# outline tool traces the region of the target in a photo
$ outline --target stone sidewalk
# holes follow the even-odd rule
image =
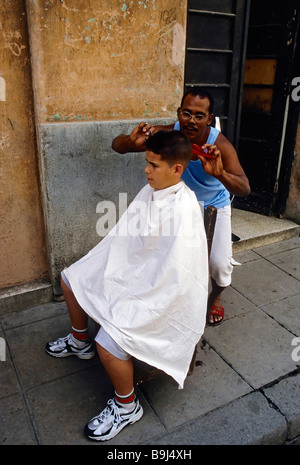
[[[178,390],[176,383],[165,374],[139,387],[139,396],[144,409],[144,416],[139,422],[124,429],[120,434],[104,445],[201,445],[292,444],[299,443],[300,425],[300,239],[296,237],[284,241],[234,254],[234,259],[243,265],[234,268],[232,285],[224,292],[225,320],[218,328],[207,327],[198,348],[197,366],[192,376],[188,377],[183,390]],[[84,438],[83,427],[88,420],[103,409],[112,393],[112,386],[98,359],[85,361],[72,357],[62,360],[49,357],[44,350],[45,342],[69,333],[69,321],[65,303],[52,302],[0,316],[0,335],[6,343],[6,361],[0,361],[0,445],[32,444],[55,445],[96,444]],[[94,324],[90,322],[91,333],[95,332]]]

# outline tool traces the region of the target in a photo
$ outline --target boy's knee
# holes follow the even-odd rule
[[[73,294],[72,290],[71,290],[65,282],[63,278],[62,277],[61,275],[60,282],[61,286],[64,296],[66,293],[70,293]]]
[[[115,357],[103,347],[97,342],[96,341],[96,345],[99,357],[102,363],[108,362],[114,359]]]

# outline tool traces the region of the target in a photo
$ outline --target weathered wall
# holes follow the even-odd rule
[[[185,42],[186,0],[146,0],[142,1],[98,0],[27,0],[27,6],[33,77],[33,83],[44,199],[45,216],[51,273],[55,294],[60,293],[59,276],[61,270],[82,256],[101,239],[97,233],[96,226],[100,215],[95,211],[100,201],[114,202],[118,216],[119,193],[127,193],[129,203],[146,181],[143,171],[145,163],[143,154],[117,155],[111,148],[111,142],[116,135],[130,132],[139,121],[152,118],[156,123],[169,123],[175,116],[183,91]]]
[[[172,115],[178,106],[183,87],[183,73],[185,42],[186,0],[102,0],[60,0],[28,0],[27,5],[30,33],[38,122],[70,121],[112,120],[141,117],[163,117]]]
[[[30,65],[25,4],[22,0],[11,1],[7,0],[2,0],[0,4],[0,289],[13,285],[33,281],[47,276],[47,264],[44,233],[43,218],[41,209],[34,128],[34,122]]]

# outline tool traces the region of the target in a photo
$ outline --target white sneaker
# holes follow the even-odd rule
[[[109,440],[116,436],[124,427],[137,421],[143,416],[143,410],[137,398],[135,402],[136,404],[133,411],[128,412],[128,409],[121,407],[115,403],[115,399],[110,399],[107,403],[107,407],[97,416],[91,419],[84,428],[84,432],[89,439],[100,441]]]
[[[55,341],[47,343],[45,349],[48,354],[54,357],[61,358],[70,356],[74,355],[81,359],[90,359],[94,357],[95,353],[92,341],[89,338],[86,342],[86,344],[79,347],[75,343],[71,333],[66,336],[67,337],[60,338]]]

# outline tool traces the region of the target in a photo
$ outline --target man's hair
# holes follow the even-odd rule
[[[214,99],[211,93],[198,85],[187,90],[183,96],[181,102],[181,107],[183,106],[184,100],[188,94],[189,95],[198,96],[203,99],[204,98],[208,98],[209,102],[210,102],[209,107],[209,113],[212,114],[214,109]]]
[[[162,130],[155,133],[151,136],[145,142],[147,150],[152,151],[152,152],[161,156],[161,160],[166,161],[170,166],[176,163],[181,163],[185,170],[191,160],[192,154],[192,150],[190,142],[188,138],[182,133],[180,131],[174,130],[169,131],[165,130]]]

